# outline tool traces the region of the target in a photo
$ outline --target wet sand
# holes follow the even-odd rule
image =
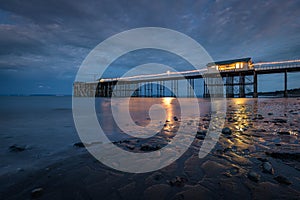
[[[299,143],[300,119],[300,99],[294,98],[287,99],[283,98],[276,98],[272,99],[238,99],[228,100],[226,122],[225,127],[230,128],[232,134],[221,134],[216,146],[205,158],[199,159],[198,154],[210,120],[209,112],[200,118],[197,136],[188,151],[174,163],[158,171],[141,174],[133,174],[121,172],[106,167],[90,155],[84,148],[78,147],[69,148],[66,152],[69,156],[47,165],[41,165],[40,169],[32,168],[20,169],[3,174],[0,179],[0,199],[29,199],[33,198],[46,199],[300,199],[300,147]],[[115,144],[125,149],[131,147],[133,151],[149,151],[139,140],[118,140]],[[8,155],[16,154],[20,155],[25,154],[27,150],[18,152],[11,149]],[[171,120],[166,123],[176,126],[180,121]],[[154,145],[156,141],[150,141],[147,146]]]

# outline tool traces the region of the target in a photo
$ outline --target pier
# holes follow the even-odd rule
[[[251,96],[257,99],[258,95],[258,84],[259,80],[258,76],[264,74],[283,74],[284,97],[288,97],[288,90],[287,86],[288,82],[288,73],[295,72],[300,72],[300,60],[280,61],[270,62],[252,63],[251,58],[243,58],[239,59],[222,61],[207,64],[206,69],[202,70],[196,70],[177,72],[167,72],[163,74],[154,74],[146,76],[143,78],[130,77],[114,78],[101,78],[97,81],[93,82],[74,82],[74,96],[99,97],[181,97],[202,97],[209,98],[211,93],[218,94],[222,96],[230,98],[234,97],[238,97],[242,98]],[[203,87],[203,92],[202,96],[194,93],[199,87]],[[215,87],[217,91],[208,91],[214,89]],[[223,80],[222,84],[217,80]],[[224,87],[219,87],[221,85]]]

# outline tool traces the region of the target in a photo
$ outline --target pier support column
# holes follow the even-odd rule
[[[159,91],[159,81],[157,81],[156,84],[156,96],[159,97],[160,96]]]
[[[104,91],[103,96],[106,97],[108,97],[108,85],[106,82],[104,85],[103,83]]]
[[[152,82],[148,83],[150,84],[150,97],[153,97],[153,83]]]
[[[112,83],[109,83],[109,96],[107,97],[111,97],[112,95],[112,90],[113,92],[112,87]]]
[[[178,94],[177,93],[178,81],[176,80],[171,80],[171,95],[172,97],[176,97]]]
[[[178,87],[178,80],[175,80],[175,97],[177,97],[178,96],[179,98]]]
[[[187,79],[187,97],[191,98],[191,97],[195,96],[193,95],[194,91],[193,93],[194,87],[194,79]]]
[[[206,96],[206,85],[204,80],[203,82],[203,98],[207,97]]]
[[[165,90],[165,81],[162,81],[162,86],[163,84],[162,91],[162,96],[165,97],[166,97]]]
[[[227,98],[231,98],[234,97],[234,93],[233,88],[234,77],[228,76],[227,74],[226,81],[226,96]]]
[[[104,95],[104,90],[103,83],[102,85],[99,81],[97,89],[98,93],[97,91],[97,97],[103,97]]]
[[[162,97],[163,96],[162,91],[163,86],[162,83],[163,85],[162,81],[159,81],[159,97]]]
[[[204,81],[204,90],[203,97],[205,98],[209,98],[210,97],[208,87],[208,78],[207,77],[203,79]]]
[[[284,75],[284,97],[288,97],[287,86],[287,70],[285,70]]]
[[[190,79],[187,79],[187,97],[190,97],[190,86],[189,88],[190,83]]]
[[[239,77],[239,96],[240,98],[244,98],[245,96],[245,75],[244,74],[240,74]]]
[[[193,97],[197,96],[195,92],[195,79],[191,79],[191,89],[192,87],[191,93],[191,97]]]
[[[140,83],[137,83],[136,96],[136,97],[140,97]]]
[[[253,80],[253,98],[257,98],[258,97],[257,86],[257,74],[254,70],[254,74],[253,77],[254,75]]]

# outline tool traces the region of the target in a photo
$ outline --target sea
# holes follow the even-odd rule
[[[72,96],[1,96],[0,102],[0,175],[7,173],[14,173],[19,170],[34,169],[39,169],[57,161],[77,154],[86,153],[84,148],[79,150],[74,144],[81,142],[80,138],[76,129],[72,109]],[[125,103],[125,99],[117,99],[112,102],[109,98],[97,98],[95,101],[95,109],[97,118],[101,127],[110,140],[114,142],[126,139],[128,136],[127,131],[134,132],[138,126],[147,128],[150,124],[149,130],[159,129],[165,129],[166,122],[181,120],[185,114],[182,111],[194,113],[190,117],[196,121],[202,118],[209,120],[213,108],[210,99],[197,99],[198,107],[193,104],[189,98],[180,100],[168,97],[166,98],[133,98]],[[246,127],[252,124],[253,129],[253,119],[255,122],[255,128],[274,135],[286,132],[295,137],[286,141],[283,138],[282,141],[256,141],[257,143],[261,142],[267,145],[280,145],[292,143],[293,149],[286,149],[289,151],[299,151],[298,137],[300,120],[300,98],[233,98],[231,99],[225,99],[223,102],[231,119],[226,118],[224,122],[232,124],[232,128],[238,131],[247,131]],[[128,117],[128,113],[134,123],[134,127],[128,122],[126,130],[119,127],[116,119],[123,115]],[[286,123],[272,123],[274,119],[283,119]],[[19,147],[24,150],[18,151],[13,147]],[[158,112],[162,109],[165,112]],[[199,127],[202,129],[209,127]],[[189,129],[188,125],[185,129]],[[154,118],[158,116],[159,119]]]

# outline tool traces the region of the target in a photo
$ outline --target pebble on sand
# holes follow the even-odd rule
[[[286,119],[276,118],[271,121],[274,123],[287,123],[287,120]]]
[[[126,144],[126,148],[131,149],[129,150],[134,150],[135,148],[135,146],[134,145]]]
[[[274,174],[274,170],[270,162],[263,162],[262,166],[264,174],[265,173]]]
[[[254,118],[252,119],[254,120],[258,120],[256,119],[261,120],[265,118],[260,114],[256,114]]]
[[[248,178],[253,181],[256,182],[258,182],[260,179],[260,175],[257,173],[253,171],[250,171],[248,174]]]
[[[171,185],[169,186],[172,186],[183,187],[187,181],[187,179],[183,177],[179,177],[177,175],[174,179],[166,181]]]
[[[226,127],[222,129],[222,133],[226,135],[231,135],[232,133],[231,129],[227,127]]]
[[[25,170],[22,168],[17,168],[17,172],[21,172]]]
[[[290,132],[285,131],[276,132],[280,135],[290,135]]]
[[[155,151],[161,149],[161,146],[159,145],[154,145],[142,144],[140,148],[141,151]]]
[[[286,177],[280,175],[274,178],[278,183],[283,184],[289,185],[292,184]]]
[[[196,138],[202,140],[204,139],[207,133],[207,130],[199,130],[198,132],[197,130]]]
[[[36,198],[41,197],[41,196],[43,193],[43,188],[36,188],[31,191],[31,196],[32,198]]]
[[[76,144],[75,142],[73,146],[75,147],[84,148],[85,147],[84,143],[80,142],[77,142]]]
[[[24,146],[13,145],[9,147],[9,150],[12,152],[21,152],[25,150],[27,148]]]

